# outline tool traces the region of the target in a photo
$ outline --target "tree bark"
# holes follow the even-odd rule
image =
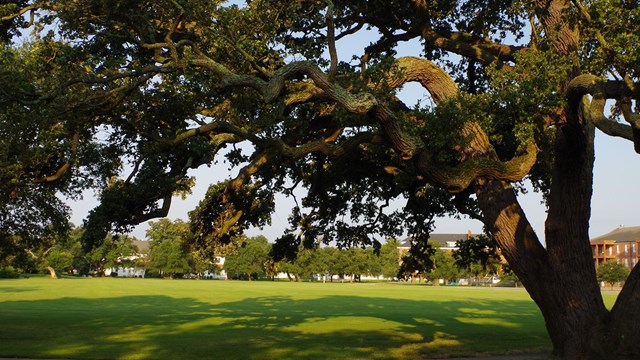
[[[54,268],[50,266],[46,266],[46,270],[49,272],[51,278],[53,279],[57,279],[58,277]]]
[[[582,112],[578,109],[572,113],[568,109],[566,125],[558,128],[555,150],[555,158],[551,192],[548,201],[549,209],[545,229],[546,249],[542,246],[517,201],[516,195],[509,183],[495,180],[478,180],[475,186],[478,202],[483,214],[485,224],[494,236],[507,260],[541,310],[553,347],[553,354],[564,359],[640,359],[640,332],[636,331],[640,318],[640,268],[636,267],[630,275],[611,313],[605,307],[598,284],[590,247],[588,229],[593,177],[593,125],[580,116]]]
[[[604,359],[603,352],[607,314],[595,277],[595,272],[590,254],[587,258],[578,255],[559,257],[544,249],[538,240],[516,199],[514,191],[509,184],[496,181],[490,181],[477,189],[478,202],[486,218],[486,223],[491,230],[505,257],[541,311],[553,346],[553,355],[568,359]],[[557,231],[573,237],[576,227],[568,222]],[[588,238],[577,239],[569,237],[564,239],[572,247],[580,242],[588,244]],[[589,262],[592,271],[577,270],[573,267]]]

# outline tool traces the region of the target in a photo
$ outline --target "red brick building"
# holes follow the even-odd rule
[[[604,235],[591,239],[591,245],[594,262],[596,267],[608,260],[614,260],[632,269],[640,260],[640,226],[630,227],[626,227],[620,226],[620,227]]]

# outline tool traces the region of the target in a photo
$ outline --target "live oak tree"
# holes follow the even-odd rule
[[[238,8],[213,0],[22,0],[0,5],[0,131],[0,204],[0,235],[5,239],[22,231],[35,240],[42,224],[55,229],[68,211],[57,196],[78,196],[83,189],[100,188],[100,203],[86,221],[86,246],[99,243],[107,232],[124,230],[142,221],[166,215],[173,195],[187,193],[193,184],[188,171],[226,158],[227,167],[240,169],[227,181],[213,185],[191,217],[195,236],[191,245],[206,252],[233,241],[248,227],[269,224],[277,193],[299,198],[290,216],[291,228],[278,242],[296,249],[301,242],[336,241],[342,246],[376,243],[375,239],[396,236],[405,228],[423,249],[435,215],[460,212],[481,221],[542,312],[556,355],[569,359],[640,358],[640,268],[633,269],[612,310],[605,308],[596,279],[588,235],[593,176],[594,136],[616,136],[631,141],[640,152],[639,83],[640,6],[636,0],[426,1],[253,0]],[[520,182],[527,179],[544,194],[548,210],[543,247],[518,202]],[[417,82],[431,95],[427,103],[405,104],[395,95],[408,82]],[[415,49],[412,57],[396,56],[405,42]],[[389,205],[392,199],[406,199],[404,208],[396,212]],[[338,57],[337,46],[346,42],[351,54]]]

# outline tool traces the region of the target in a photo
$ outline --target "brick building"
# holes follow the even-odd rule
[[[632,269],[640,260],[640,226],[630,227],[626,227],[620,226],[620,227],[604,235],[591,239],[591,245],[594,262],[596,267],[608,260],[614,260]]]

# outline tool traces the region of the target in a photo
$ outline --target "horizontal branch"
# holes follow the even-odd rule
[[[39,8],[43,6],[43,3],[37,2],[36,3],[24,7],[17,11],[17,12],[0,17],[0,21],[10,21],[21,16],[30,11],[39,9]]]
[[[464,32],[437,31],[429,27],[424,27],[421,32],[422,37],[428,42],[433,44],[440,48],[457,54],[466,57],[474,59],[485,65],[490,64],[498,60],[503,61],[514,61],[514,54],[520,49],[519,47],[509,46],[497,43],[484,38],[480,38]]]
[[[133,221],[134,224],[139,224],[146,221],[158,218],[162,218],[167,216],[169,212],[172,200],[173,193],[168,193],[170,194],[165,195],[162,201],[162,206],[160,208],[146,213],[136,214]]]
[[[527,146],[524,154],[515,157],[508,161],[501,161],[497,159],[486,157],[474,157],[469,159],[454,167],[442,166],[434,166],[425,152],[425,157],[418,159],[417,164],[418,168],[425,174],[429,180],[453,193],[460,193],[469,187],[473,181],[479,178],[495,179],[496,180],[514,182],[522,180],[529,172],[537,160],[537,146],[532,140]]]

